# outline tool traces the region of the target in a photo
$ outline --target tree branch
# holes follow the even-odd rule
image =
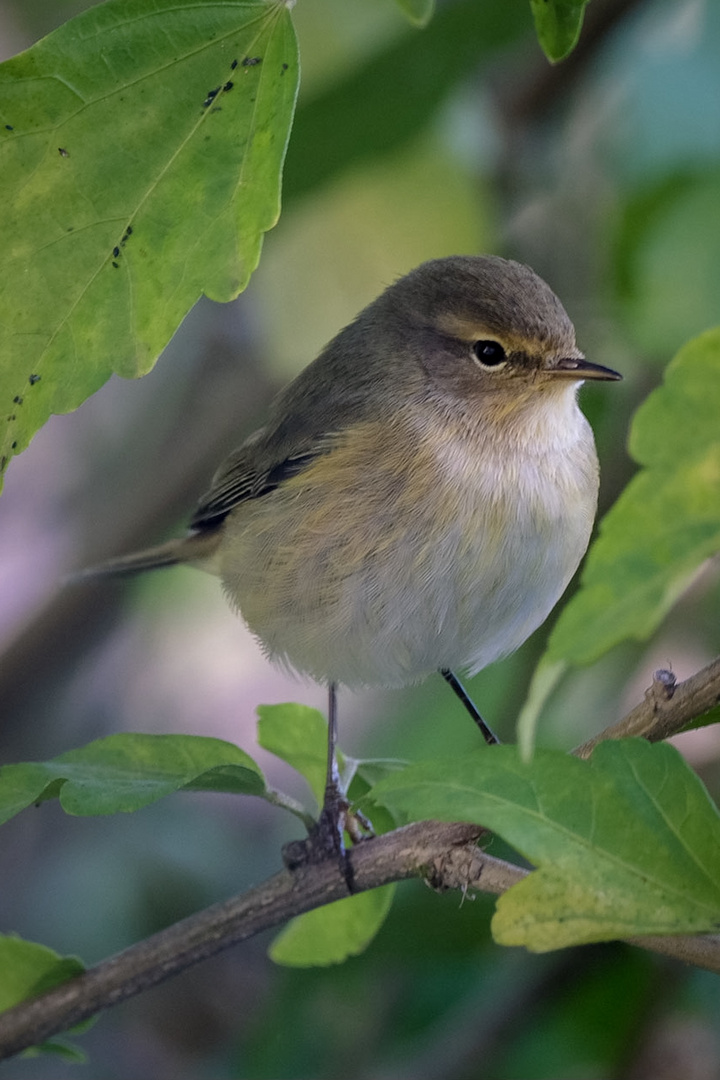
[[[257,887],[177,923],[65,983],[0,1015],[0,1060],[70,1028],[98,1012],[158,984],[216,953],[303,913],[345,897],[348,889],[334,859],[292,871],[284,870]],[[485,830],[472,824],[432,822],[416,823],[354,846],[351,856],[357,893],[411,877],[423,877],[435,888],[502,893],[527,875],[524,869],[485,854],[476,844]],[[601,740],[639,735],[656,742],[676,733],[720,702],[720,658],[678,685],[669,671],[657,671],[643,702],[622,719],[576,749],[575,753],[585,759]],[[632,937],[629,943],[720,973],[720,935]]]
[[[672,673],[663,669],[655,672],[652,685],[646,692],[644,700],[622,719],[604,730],[575,749],[574,754],[582,758],[587,758],[598,743],[604,740],[635,736],[643,737],[652,742],[663,740],[680,732],[692,721],[700,717],[720,703],[720,656],[705,667],[681,683],[676,683]]]
[[[100,1011],[160,983],[206,958],[305,912],[348,896],[345,881],[334,859],[291,872],[285,869],[258,887],[187,918],[38,997],[21,1003],[0,1016],[0,1059],[8,1057],[68,1029]],[[419,822],[357,845],[351,854],[357,892],[421,875],[436,889],[475,889],[499,895],[527,875],[525,870],[485,854],[476,844],[484,830],[472,824]],[[631,939],[632,943],[720,973],[720,936],[707,935],[691,937],[652,937]]]
[[[312,909],[346,897],[348,888],[335,859],[291,871],[283,870],[259,886],[183,920],[154,935],[34,999],[23,1002],[0,1015],[0,1060],[38,1043],[150,987],[227,948]],[[395,881],[426,874],[438,885],[446,874],[458,876],[455,860],[464,865],[469,858],[468,849],[485,830],[469,824],[418,823],[355,846],[351,856],[358,893]],[[478,854],[481,860],[474,873],[491,892],[501,892],[516,880],[518,871],[512,865]]]

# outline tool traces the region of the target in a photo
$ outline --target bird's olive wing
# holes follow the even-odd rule
[[[286,480],[301,473],[318,457],[329,452],[334,441],[331,436],[322,436],[306,447],[279,460],[275,460],[262,449],[262,433],[259,433],[234,452],[218,470],[207,493],[201,498],[190,522],[190,529],[210,528],[219,524],[229,512],[244,501],[259,498],[275,490]]]

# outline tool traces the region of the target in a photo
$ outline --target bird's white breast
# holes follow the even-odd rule
[[[544,409],[534,407],[531,420],[507,430],[508,439],[487,438],[481,453],[468,454],[462,437],[446,441],[437,433],[437,461],[444,475],[457,489],[459,530],[438,547],[437,573],[455,618],[449,617],[441,635],[449,648],[443,666],[456,666],[475,672],[517,648],[544,621],[565,590],[587,547],[596,509],[598,485],[598,466],[591,429],[576,403],[574,388],[567,386],[566,393],[548,398]]]
[[[535,401],[527,419],[519,414],[499,428],[428,409],[424,416],[398,417],[396,429],[366,433],[361,444],[333,452],[283,488],[235,512],[233,542],[227,546],[222,573],[227,590],[271,657],[316,679],[354,685],[404,685],[445,667],[476,671],[518,647],[541,624],[564,591],[588,544],[597,498],[597,464],[592,433],[575,400],[575,388],[569,385]],[[398,465],[384,452],[387,445],[405,446]]]

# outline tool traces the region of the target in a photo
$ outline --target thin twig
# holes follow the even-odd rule
[[[681,683],[675,683],[665,670],[656,672],[652,685],[645,695],[645,699],[621,720],[610,726],[575,749],[574,754],[582,758],[587,758],[598,743],[606,740],[633,736],[645,738],[652,742],[660,741],[680,732],[692,721],[702,716],[720,702],[720,656],[705,667]]]

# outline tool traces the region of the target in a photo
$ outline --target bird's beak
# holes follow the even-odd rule
[[[588,361],[582,357],[578,358],[561,358],[554,361],[552,366],[547,369],[548,374],[579,380],[590,379],[594,380],[617,381],[622,379],[622,375],[611,369]]]

